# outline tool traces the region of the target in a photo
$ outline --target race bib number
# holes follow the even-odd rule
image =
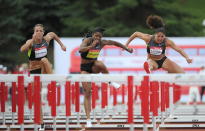
[[[162,53],[162,48],[160,47],[150,47],[150,54],[155,55],[161,55]]]
[[[46,47],[42,47],[40,48],[36,48],[35,51],[35,58],[39,58],[43,57],[47,55],[47,48]]]

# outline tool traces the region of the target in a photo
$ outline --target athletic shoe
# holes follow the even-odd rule
[[[144,68],[147,74],[150,74],[151,73],[148,62],[144,62]]]
[[[90,119],[87,119],[86,123],[86,127],[92,127],[92,123]]]
[[[39,128],[39,131],[45,131],[45,128]]]
[[[44,131],[45,130],[45,126],[44,123],[42,124],[41,125],[39,129],[39,131]]]

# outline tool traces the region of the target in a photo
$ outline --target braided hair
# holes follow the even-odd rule
[[[83,35],[85,36],[83,37],[87,38],[92,37],[93,33],[98,32],[100,32],[102,35],[104,33],[105,29],[100,27],[97,27],[91,31],[89,31]]]
[[[165,25],[162,18],[159,16],[155,15],[151,15],[149,16],[148,16],[146,20],[146,25],[147,23],[148,27],[154,30],[155,30],[156,33],[161,32],[165,34]]]
[[[105,30],[105,29],[101,27],[97,27],[91,32],[96,33],[94,32],[99,32],[103,34]]]

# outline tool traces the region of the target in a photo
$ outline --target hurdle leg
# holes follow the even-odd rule
[[[118,112],[117,105],[113,106],[113,115],[116,115]]]
[[[169,110],[168,107],[165,111],[165,119],[168,118],[169,114]]]
[[[32,111],[33,110],[29,109],[30,115],[30,120],[32,120]]]
[[[148,127],[147,124],[143,124],[143,131],[148,131]]]
[[[106,104],[105,109],[105,116],[108,116],[109,115],[108,106]]]
[[[15,124],[14,119],[15,115],[13,111],[12,114],[12,125],[14,125]]]
[[[161,124],[164,124],[164,112],[161,112]]]
[[[173,94],[173,87],[171,87],[169,88],[170,98],[169,100],[170,104],[170,112],[169,117],[173,118],[171,117],[173,117],[174,108],[173,97],[174,99]]]
[[[34,124],[34,131],[38,131],[38,125],[36,124]]]
[[[2,112],[3,116],[3,125],[5,125],[5,114],[6,113]]]
[[[110,94],[111,96],[111,90],[110,86],[108,86],[107,91],[107,96],[108,102],[107,100],[108,105],[106,105],[106,108],[105,106],[107,114],[106,115],[110,114],[109,113],[109,109],[112,109],[112,105],[113,106],[110,99],[111,99],[110,96],[111,98]],[[115,114],[111,114],[111,119],[113,119],[113,115]]]
[[[130,125],[129,131],[134,131],[134,124],[133,123],[131,124]]]
[[[95,108],[94,110],[93,108],[93,120],[97,119],[96,118]]]
[[[123,110],[125,113],[127,109],[126,104],[123,104]]]
[[[80,114],[81,113],[77,112],[77,124],[80,125]]]
[[[54,130],[55,131],[56,131],[56,117],[53,118],[53,122],[54,126],[53,124],[54,128],[53,127]]]
[[[20,129],[22,131],[24,131],[24,124],[21,124]]]
[[[66,131],[69,131],[69,117],[66,117]]]
[[[153,116],[152,119],[153,127],[153,131],[156,131],[157,127],[156,126],[156,116]]]
[[[104,108],[103,108],[101,113],[101,117],[102,119],[100,120],[104,120]]]
[[[112,114],[114,115],[111,116],[115,116],[116,114],[116,106],[113,106],[112,110]]]

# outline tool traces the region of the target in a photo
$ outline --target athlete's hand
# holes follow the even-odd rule
[[[91,45],[93,47],[95,47],[99,42],[99,40],[94,40]]]
[[[64,51],[66,51],[66,47],[63,45],[62,44],[61,49]]]
[[[35,43],[37,40],[37,34],[35,32],[32,36],[32,39]]]
[[[187,63],[189,63],[189,64],[193,62],[193,59],[187,58],[186,59]]]
[[[127,50],[129,53],[133,53],[133,48],[128,48],[127,46]]]
[[[122,48],[123,51],[126,50],[128,51],[129,48],[125,43],[124,47],[125,45],[126,49]]]
[[[37,41],[42,39],[42,35],[39,33],[35,33],[32,35],[32,39],[34,42],[38,42]]]
[[[125,50],[129,52],[129,53],[133,53],[133,48],[129,48],[129,47],[125,45],[126,47],[127,48],[121,50]]]

